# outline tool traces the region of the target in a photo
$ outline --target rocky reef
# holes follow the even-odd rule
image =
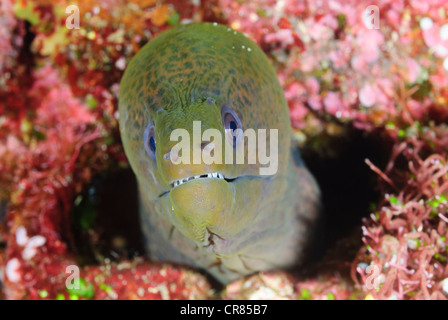
[[[368,28],[362,16],[371,1],[330,0],[320,4],[306,0],[258,1],[215,0],[167,1],[143,0],[88,0],[78,4],[79,29],[73,16],[76,10],[66,10],[71,1],[53,0],[2,0],[0,8],[0,280],[3,298],[12,299],[431,299],[446,299],[448,295],[448,18],[448,1],[388,0],[378,4],[378,28]],[[308,272],[292,275],[279,271],[265,272],[234,282],[222,290],[213,290],[209,280],[199,273],[186,267],[145,261],[139,242],[108,228],[107,215],[98,213],[98,203],[114,198],[106,192],[97,194],[110,176],[129,169],[119,138],[117,103],[120,79],[128,62],[143,45],[157,34],[174,25],[192,21],[211,21],[225,24],[244,33],[259,44],[274,64],[288,102],[295,138],[305,157],[325,165],[309,167],[317,171],[342,158],[348,166],[364,168],[368,171],[360,186],[372,193],[365,199],[349,192],[343,193],[344,208],[330,203],[329,232],[334,242]],[[317,176],[330,198],[334,188],[326,172]],[[358,211],[352,218],[352,227],[338,231],[345,222],[344,209]],[[79,272],[78,287],[71,290],[66,282],[75,272]],[[360,148],[373,140],[378,149],[364,153]],[[340,185],[351,171],[337,175]]]

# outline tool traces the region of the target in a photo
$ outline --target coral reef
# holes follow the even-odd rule
[[[384,168],[368,159],[358,166],[368,165],[378,176],[378,189],[382,197],[362,223],[362,240],[347,243],[358,252],[354,261],[341,256],[324,259],[316,268],[317,274],[298,279],[277,271],[254,275],[231,284],[221,293],[220,298],[312,299],[446,299],[448,295],[447,232],[448,214],[448,16],[446,0],[422,1],[414,0],[382,1],[378,4],[380,15],[380,29],[368,29],[361,18],[370,1],[332,0],[322,3],[302,0],[262,1],[209,0],[195,1],[113,0],[83,1],[79,4],[80,27],[71,29],[66,27],[66,7],[73,2],[58,0],[2,0],[0,7],[0,203],[0,279],[4,297],[10,299],[204,299],[214,297],[209,284],[201,275],[185,267],[145,262],[139,259],[114,263],[98,257],[95,264],[81,263],[72,222],[73,208],[79,205],[81,195],[94,177],[128,165],[120,144],[117,123],[117,98],[120,78],[127,63],[147,41],[170,26],[191,21],[217,21],[243,32],[258,43],[272,61],[284,88],[298,145],[308,148],[319,154],[330,148],[335,137],[347,137],[353,129],[377,137],[391,144],[389,163]],[[67,290],[67,266],[80,265],[80,289]],[[98,236],[88,220],[85,227],[93,246]]]

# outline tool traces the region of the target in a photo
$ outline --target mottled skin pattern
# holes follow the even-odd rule
[[[303,164],[297,150],[291,147],[291,130],[288,108],[274,69],[260,48],[244,35],[221,25],[202,23],[179,26],[160,34],[143,47],[130,63],[122,79],[119,106],[121,133],[126,154],[139,183],[142,226],[151,258],[188,264],[205,270],[223,283],[260,270],[287,268],[298,265],[311,238],[314,223],[318,217],[320,199],[319,190],[313,178]],[[178,141],[170,141],[170,133],[177,128],[184,128],[192,134],[192,120],[202,121],[202,132],[208,128],[217,128],[225,136],[221,114],[223,105],[232,108],[240,117],[243,129],[278,129],[278,172],[273,176],[259,176],[260,164],[182,164],[176,165],[164,157]],[[143,131],[152,120],[155,124],[156,162],[147,155],[144,148]],[[175,180],[209,172],[220,172],[227,178],[238,178],[232,181],[210,178],[193,180],[173,188],[169,184]],[[198,145],[191,145],[191,150],[202,147]],[[267,136],[267,151],[271,150]],[[223,138],[223,145],[230,140]],[[247,147],[245,153],[247,163]]]

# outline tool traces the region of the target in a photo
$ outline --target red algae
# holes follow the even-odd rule
[[[365,219],[363,229],[363,241],[365,245],[359,252],[352,268],[352,274],[359,287],[368,292],[375,299],[446,299],[446,289],[442,286],[448,276],[447,259],[447,222],[448,168],[447,157],[448,144],[446,138],[448,132],[445,124],[428,131],[396,143],[389,163],[382,175],[393,178],[394,184],[391,186],[389,181],[385,181],[382,187],[384,191],[384,199],[369,219]],[[408,168],[399,168],[396,164],[403,157]],[[376,286],[372,281],[373,271],[377,280]]]

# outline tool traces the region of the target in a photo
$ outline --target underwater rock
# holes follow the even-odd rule
[[[265,271],[233,282],[226,286],[226,287],[221,295],[221,299],[245,300],[282,300],[297,299],[297,293],[295,292],[294,279],[286,273],[281,271]]]

